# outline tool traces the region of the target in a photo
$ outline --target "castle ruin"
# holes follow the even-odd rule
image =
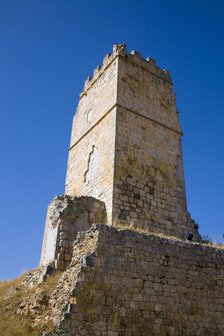
[[[161,70],[151,58],[143,59],[137,51],[127,53],[125,44],[114,46],[112,55],[106,55],[102,67],[98,66],[94,71],[93,77],[89,77],[85,83],[73,122],[66,180],[65,195],[56,197],[49,206],[46,223],[40,264],[64,271],[60,285],[63,301],[67,303],[58,326],[72,336],[96,335],[125,336],[147,336],[152,335],[169,336],[223,336],[224,318],[223,264],[224,258],[223,251],[202,245],[198,228],[188,212],[186,198],[181,139],[183,134],[180,126],[172,80],[167,70]]]

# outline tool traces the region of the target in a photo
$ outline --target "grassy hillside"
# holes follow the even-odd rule
[[[4,282],[0,283],[0,336],[40,336],[42,332],[51,330],[53,326],[50,313],[49,300],[52,293],[55,290],[60,274],[56,274],[53,276],[48,278],[45,282],[40,285],[28,286],[26,283],[27,273],[19,278],[12,281]]]

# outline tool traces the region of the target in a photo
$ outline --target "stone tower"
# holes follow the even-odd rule
[[[92,196],[104,202],[106,206],[107,218],[107,223],[116,226],[128,226],[134,229],[173,235],[183,239],[199,239],[197,227],[187,211],[181,139],[183,134],[180,126],[172,80],[167,70],[161,70],[151,58],[143,59],[139,53],[134,50],[128,55],[125,45],[114,45],[112,55],[108,55],[104,58],[102,67],[98,66],[94,71],[93,77],[88,78],[83,89],[73,123],[68,163],[65,194],[72,196]]]
[[[187,211],[181,142],[182,133],[179,122],[175,98],[169,73],[160,69],[151,58],[143,59],[140,54],[134,51],[128,54],[124,45],[114,45],[113,54],[105,57],[102,67],[97,67],[92,78],[88,79],[81,95],[73,126],[69,154],[66,184],[66,194],[55,197],[48,208],[40,265],[43,265],[40,282],[56,269],[62,271],[56,290],[52,293],[47,310],[51,309],[55,330],[46,335],[97,336],[101,335],[172,336],[176,335],[189,336],[223,336],[224,320],[224,250],[216,246],[201,244],[197,228]],[[197,245],[185,239],[198,241]]]

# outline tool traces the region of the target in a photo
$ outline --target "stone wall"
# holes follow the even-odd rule
[[[119,108],[117,112],[116,149],[116,154],[113,213],[113,222],[120,224],[131,225],[136,229],[173,235],[186,239],[189,233],[193,233],[194,239],[198,240],[198,235],[193,222],[190,222],[190,218],[187,209],[184,183],[180,135],[151,121],[124,108]]]
[[[88,230],[93,223],[103,223],[106,219],[106,213],[104,203],[91,197],[71,197],[67,196],[58,196],[49,204],[47,215],[43,242],[41,255],[40,266],[46,266],[50,264],[55,268],[63,270],[70,263],[73,251],[73,244],[79,231]]]
[[[115,123],[115,110],[113,109],[101,122],[94,127],[94,129],[87,134],[69,151],[69,160],[67,178],[66,194],[77,196],[91,196],[104,201],[107,209],[107,216],[108,222],[111,222],[113,181],[114,169]]]
[[[59,325],[61,330],[68,330],[66,335],[73,336],[159,336],[223,336],[224,325],[224,251],[216,248],[194,243],[162,237],[150,234],[143,234],[128,230],[119,231],[114,228],[103,225],[94,225],[89,231],[85,233],[75,242],[72,262],[65,273],[58,289],[64,302],[70,302],[60,319]],[[54,298],[58,297],[56,292]]]

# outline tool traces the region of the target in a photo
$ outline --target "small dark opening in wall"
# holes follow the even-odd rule
[[[187,240],[192,241],[193,239],[193,234],[192,233],[188,233],[188,235]]]

